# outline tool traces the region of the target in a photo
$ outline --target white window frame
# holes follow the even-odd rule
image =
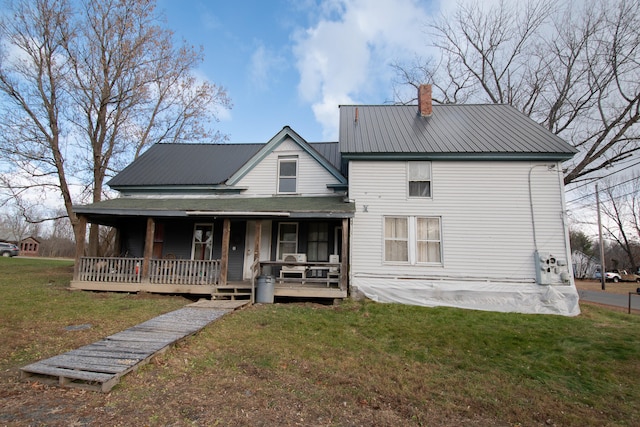
[[[196,253],[196,232],[198,229],[198,227],[207,227],[211,229],[211,234],[210,241],[203,243],[198,243],[199,245],[204,246],[209,246],[209,258],[204,260],[212,260],[213,258],[214,231],[214,223],[195,223],[192,236],[192,243],[191,258],[193,261]]]
[[[383,259],[385,263],[402,264],[408,264],[410,259],[410,234],[411,232],[408,217],[402,216],[389,215],[383,217]],[[386,252],[387,241],[400,242],[406,242],[407,248],[407,260],[387,260],[387,250]],[[407,239],[395,237],[391,238],[387,238],[387,219],[401,219],[405,220],[407,227]]]
[[[423,265],[442,265],[442,222],[440,217],[434,216],[414,216],[412,221],[410,219],[410,225],[412,222],[415,228],[413,231],[413,236],[415,240],[414,245],[415,253],[414,251],[415,260],[414,264]],[[427,220],[438,220],[438,239],[418,239],[418,221],[422,219]],[[438,261],[418,261],[418,242],[433,243],[437,243],[439,247]],[[410,226],[410,232],[411,230],[411,224]]]
[[[277,243],[277,249],[276,260],[282,260],[283,254],[286,253],[298,253],[299,224],[296,222],[281,222],[278,224]],[[282,225],[295,225],[295,235],[296,233],[295,242],[295,251],[291,251],[281,252],[281,244],[283,241],[281,239],[281,233]],[[289,240],[283,242],[289,243],[294,242]]]
[[[406,174],[407,172],[407,197],[413,199],[417,198],[420,199],[431,199],[433,196],[433,178],[432,161],[407,161]],[[429,190],[429,194],[425,196],[421,195],[411,195],[411,182],[428,182]],[[417,166],[421,164],[428,167],[428,172],[427,177],[415,171],[412,172],[412,165]]]
[[[299,171],[298,166],[298,156],[278,156],[277,173],[277,194],[296,194],[298,189],[298,175]],[[281,176],[281,163],[295,163],[295,176]],[[294,191],[283,191],[281,187],[281,180],[288,180],[292,179],[295,183]]]
[[[439,216],[425,216],[421,215],[415,216],[388,215],[383,217],[382,250],[382,259],[384,264],[397,265],[443,266],[443,247],[442,218]],[[408,261],[401,261],[387,260],[386,245],[386,218],[403,218],[407,220],[408,234],[407,243],[408,257]],[[426,242],[435,242],[439,243],[439,261],[418,261],[418,248],[417,223],[418,219],[437,219],[439,228],[439,239],[420,240]]]

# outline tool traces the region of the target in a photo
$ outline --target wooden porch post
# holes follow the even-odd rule
[[[230,219],[225,217],[223,224],[222,249],[221,260],[220,281],[219,285],[224,287],[227,283],[228,266],[229,258],[229,253],[230,231]]]
[[[118,256],[123,256],[122,252],[121,243],[121,231],[119,227],[115,227],[114,247],[115,255]]]
[[[79,228],[78,239],[76,242],[75,256],[74,271],[74,280],[78,280],[79,276],[79,273],[81,257],[84,256],[85,249],[86,245],[86,234],[87,218],[83,215],[78,215],[77,218],[78,222],[77,227]]]
[[[260,258],[261,240],[262,220],[256,220],[255,223],[255,227],[254,250],[254,264],[257,260],[259,262]],[[258,274],[262,274],[261,270]]]
[[[342,244],[341,253],[340,280],[340,290],[347,290],[348,278],[348,266],[349,256],[348,252],[349,248],[349,218],[343,218],[342,223]]]
[[[155,228],[155,220],[150,217],[147,220],[146,233],[144,251],[144,256],[141,275],[141,279],[143,282],[149,280],[150,274],[150,261],[152,257],[153,251],[153,247]]]

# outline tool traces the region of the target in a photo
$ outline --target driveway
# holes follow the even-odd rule
[[[589,302],[628,309],[629,305],[629,301],[631,301],[631,308],[635,310],[640,310],[640,295],[637,294],[638,283],[615,283],[607,282],[605,286],[605,290],[601,290],[601,285],[599,281],[587,280],[576,280],[576,287],[581,301]],[[632,292],[631,298],[629,298],[629,292]]]

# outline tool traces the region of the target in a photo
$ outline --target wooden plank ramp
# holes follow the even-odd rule
[[[190,306],[164,314],[86,346],[26,366],[21,369],[21,378],[40,382],[103,392],[109,392],[119,381],[122,376],[136,369],[151,360],[154,356],[163,352],[171,345],[195,333],[240,305],[232,307],[200,304],[192,307]]]

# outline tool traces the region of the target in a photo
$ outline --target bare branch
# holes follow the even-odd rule
[[[441,59],[427,62],[431,67],[428,76],[419,72],[421,64],[394,64],[394,69],[400,77],[398,83],[415,87],[424,82],[434,82],[434,97],[454,102],[470,101],[511,104],[548,129],[566,140],[581,152],[566,165],[565,184],[591,177],[603,168],[613,166],[640,151],[640,132],[638,128],[640,117],[640,0],[594,0],[587,3],[567,3],[561,7],[545,0],[530,0],[516,4],[502,1],[496,6],[483,9],[479,3],[461,5],[452,16],[445,16],[431,24],[431,45],[440,49]]]

